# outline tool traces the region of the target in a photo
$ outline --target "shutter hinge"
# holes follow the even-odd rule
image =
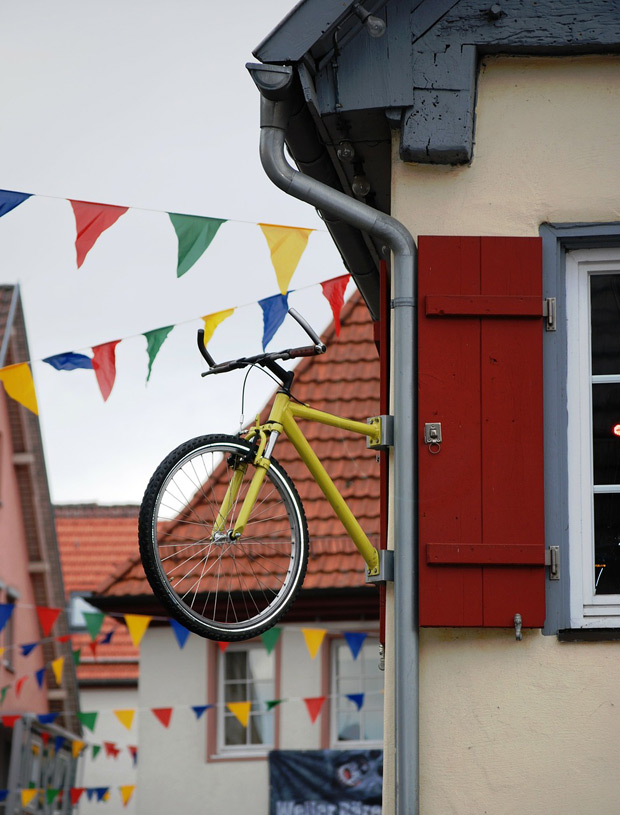
[[[550,297],[543,300],[543,305],[542,316],[546,318],[546,323],[545,325],[546,331],[557,331],[557,325],[556,302],[556,297]]]
[[[545,566],[549,566],[549,580],[560,580],[560,554],[558,545],[554,545],[545,550]]]

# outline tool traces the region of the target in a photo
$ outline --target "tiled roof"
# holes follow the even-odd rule
[[[342,333],[337,339],[333,323],[324,336],[329,351],[323,356],[303,359],[297,367],[293,393],[298,400],[324,411],[363,421],[379,412],[379,361],[368,311],[358,294],[344,306],[341,316]],[[310,537],[310,559],[303,587],[305,591],[316,589],[356,589],[364,586],[364,562],[291,444],[282,437],[276,447],[275,456],[293,480],[302,500],[308,522]],[[299,422],[302,429],[354,514],[374,544],[379,544],[379,467],[375,454],[367,450],[365,439],[328,426]],[[134,597],[151,594],[138,558],[117,569],[112,577],[100,585],[97,591],[109,598]],[[211,478],[212,484],[218,481],[218,469]],[[261,418],[266,419],[268,407]]]
[[[68,601],[73,592],[94,592],[100,583],[111,574],[119,563],[126,563],[128,558],[135,558],[137,553],[137,524],[138,506],[102,506],[87,504],[59,506],[55,507],[57,535]],[[81,648],[81,657],[77,672],[79,681],[136,680],[138,676],[138,650],[131,641],[126,627],[119,621],[109,644],[97,645],[95,656],[90,649],[90,636],[86,633],[72,634],[73,648]],[[106,621],[99,639],[113,627]]]

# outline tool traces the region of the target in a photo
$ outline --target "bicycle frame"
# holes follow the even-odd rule
[[[291,442],[340,520],[366,563],[368,577],[379,575],[380,570],[379,555],[356,519],[294,419],[300,419],[316,422],[368,437],[373,444],[379,444],[380,426],[376,423],[368,424],[327,413],[293,401],[287,392],[279,391],[275,397],[267,422],[253,426],[244,437],[249,440],[258,437],[258,447],[254,462],[256,470],[240,510],[233,532],[233,537],[238,537],[242,534],[270,463],[270,458],[279,435],[284,432]],[[223,501],[213,533],[221,532],[226,518],[234,504],[242,477],[241,466],[235,473]]]

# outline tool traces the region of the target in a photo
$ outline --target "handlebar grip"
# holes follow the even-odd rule
[[[316,346],[321,346],[322,344],[321,340],[314,330],[298,312],[293,308],[289,308],[288,312],[298,323],[304,330],[312,340]]]
[[[292,359],[302,357],[313,356],[318,354],[317,346],[310,346],[308,347],[303,347],[295,349],[291,349],[289,352],[289,358]]]
[[[204,329],[199,329],[197,333],[197,341],[198,349],[210,368],[216,367],[216,364],[213,358],[209,353],[206,348],[204,341]]]

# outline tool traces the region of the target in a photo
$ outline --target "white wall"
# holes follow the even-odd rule
[[[618,784],[620,687],[617,668],[620,644],[560,644],[556,638],[529,631],[519,643],[511,631],[426,630],[421,635],[421,815],[550,813],[614,815],[620,810],[620,788]],[[479,79],[474,158],[471,166],[454,168],[402,164],[395,145],[393,171],[393,214],[416,235],[429,234],[537,236],[540,223],[620,220],[620,60],[616,57],[584,57],[576,59],[491,58],[486,62]],[[387,643],[386,690],[385,813],[393,812],[393,650],[391,636]],[[390,634],[393,603],[388,603]]]

